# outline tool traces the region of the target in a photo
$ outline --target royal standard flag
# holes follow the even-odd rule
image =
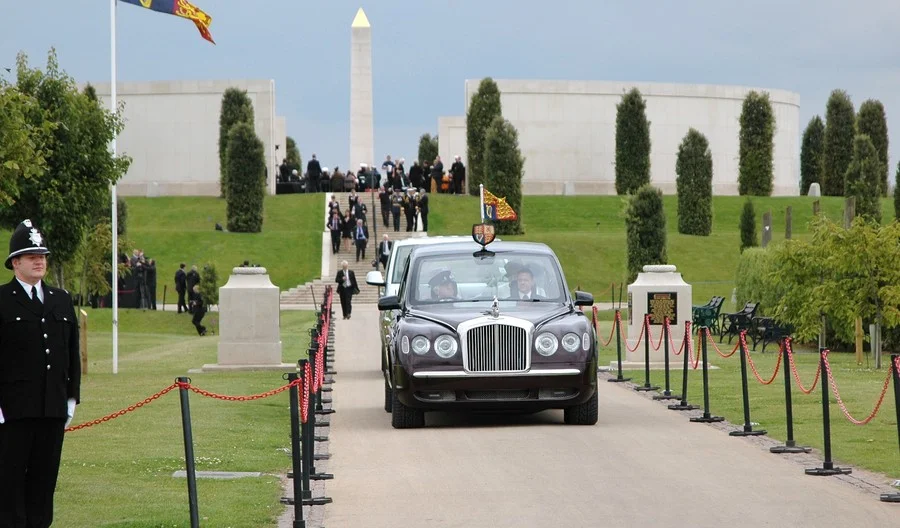
[[[175,15],[193,21],[203,38],[214,44],[215,43],[209,31],[212,20],[210,16],[187,0],[120,0],[126,3],[142,7],[164,13]]]
[[[494,220],[517,220],[517,214],[506,201],[505,198],[499,198],[492,194],[487,189],[483,189],[483,195],[484,213],[485,217]]]

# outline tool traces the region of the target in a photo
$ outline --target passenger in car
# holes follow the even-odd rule
[[[518,269],[515,278],[516,290],[509,300],[516,300],[529,301],[535,299],[547,299],[546,293],[541,287],[536,287],[532,270],[526,266],[524,266]]]
[[[458,287],[455,278],[449,269],[444,269],[437,272],[428,283],[430,287],[432,300],[443,301],[447,301],[458,300]]]

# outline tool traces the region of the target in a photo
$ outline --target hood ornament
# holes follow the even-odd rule
[[[493,302],[491,308],[491,313],[492,317],[497,318],[499,318],[500,313],[499,312],[499,302],[496,296],[494,296]]]

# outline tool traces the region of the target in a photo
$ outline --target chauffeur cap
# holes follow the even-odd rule
[[[10,253],[5,262],[5,267],[10,270],[13,269],[11,260],[15,257],[26,254],[39,254],[46,255],[50,253],[43,236],[30,220],[26,219],[21,222],[16,228],[11,237],[9,248]]]

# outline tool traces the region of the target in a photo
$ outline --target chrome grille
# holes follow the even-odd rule
[[[527,332],[524,328],[503,324],[491,324],[470,329],[467,334],[466,349],[467,369],[471,372],[516,372],[525,371],[528,367],[528,351]]]

